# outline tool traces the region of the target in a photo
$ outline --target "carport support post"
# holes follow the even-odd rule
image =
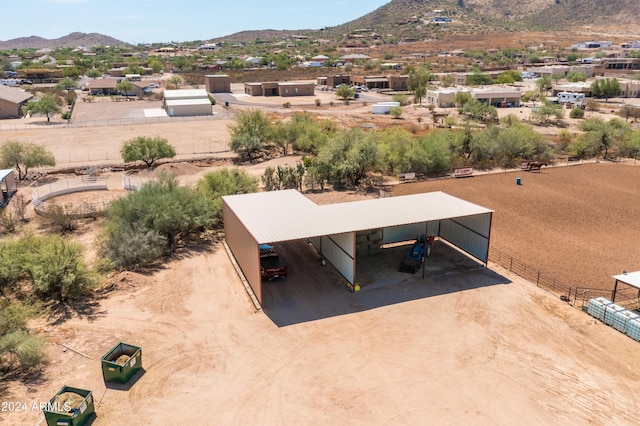
[[[615,300],[617,291],[618,283],[619,281],[616,279],[612,296],[612,303],[615,303]]]

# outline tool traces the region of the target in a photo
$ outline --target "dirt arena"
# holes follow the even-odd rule
[[[635,425],[640,407],[636,389],[640,376],[638,343],[499,267],[422,279],[408,279],[370,287],[352,295],[332,274],[319,274],[308,283],[323,297],[322,304],[299,296],[287,298],[287,281],[268,283],[270,291],[284,296],[280,304],[256,311],[221,244],[193,248],[147,274],[124,273],[111,277],[93,300],[64,316],[37,319],[32,325],[50,341],[41,381],[0,383],[0,424],[21,425],[43,424],[41,412],[33,405],[48,401],[64,384],[93,391],[97,425],[198,424],[217,425],[326,424],[377,425],[472,424],[476,425],[541,424]],[[564,280],[601,286],[612,285],[610,275],[640,268],[636,247],[640,231],[637,219],[640,166],[627,162],[543,168],[541,173],[513,172],[399,185],[390,189],[392,196],[438,189],[495,210],[491,244]],[[140,132],[166,135],[186,150],[194,136],[218,141],[223,148],[229,141],[224,121],[215,120],[174,125],[118,126],[90,129],[61,129],[57,132],[29,131],[0,133],[1,140],[19,138],[44,141],[62,157],[70,152],[81,157],[106,148],[114,157],[124,137]],[[142,347],[144,371],[130,387],[105,387],[99,358],[120,341]],[[353,200],[366,194],[346,192],[330,192],[309,196],[319,203]],[[72,238],[91,244],[99,228],[86,222]],[[184,182],[192,182],[207,169],[176,166]],[[259,174],[266,163],[251,166],[252,173]],[[273,161],[295,162],[296,156]],[[522,186],[515,185],[515,177],[522,177]],[[292,314],[304,311],[304,320]]]
[[[570,285],[588,288],[612,288],[614,281],[610,276],[619,274],[624,270],[631,271],[640,270],[640,255],[637,249],[637,242],[640,238],[640,224],[638,220],[638,201],[640,197],[640,165],[632,160],[620,163],[593,163],[580,165],[543,167],[540,173],[522,171],[482,175],[470,178],[437,180],[396,186],[391,191],[392,195],[439,190],[494,210],[491,240],[492,246]],[[516,177],[520,177],[523,185],[516,185]]]

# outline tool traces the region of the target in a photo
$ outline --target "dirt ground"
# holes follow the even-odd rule
[[[404,275],[401,280],[377,282],[350,294],[334,271],[322,267],[300,247],[292,246],[290,253],[299,274],[308,273],[307,292],[295,287],[295,278],[267,283],[265,309],[256,311],[221,244],[197,246],[147,274],[122,273],[107,281],[97,297],[69,315],[38,319],[32,326],[50,341],[41,381],[0,383],[0,424],[33,425],[43,418],[33,404],[47,401],[65,384],[93,391],[97,416],[94,424],[325,424],[329,422],[359,425],[384,424],[636,424],[640,401],[636,398],[640,367],[636,342],[498,267],[477,268],[422,277]],[[608,284],[611,274],[637,269],[638,257],[633,248],[640,232],[636,218],[640,167],[630,163],[543,168],[542,173],[516,172],[400,185],[390,190],[393,195],[434,190],[441,190],[495,210],[491,244],[563,279]],[[192,155],[194,140],[219,146],[221,157],[234,157],[226,151],[228,135],[224,118],[180,123],[0,132],[0,140],[19,139],[46,144],[58,158],[68,157],[68,165],[81,167],[95,162],[80,160],[103,150],[107,159],[117,158],[121,141],[140,132],[165,135],[183,156]],[[144,369],[131,386],[107,388],[102,379],[99,358],[120,341],[142,347]],[[308,194],[317,203],[346,201],[373,195],[348,191]],[[184,183],[194,182],[206,170],[184,164],[161,166],[176,172]],[[391,118],[366,116],[367,106],[336,106],[336,113],[383,121]],[[95,224],[86,223],[74,238],[90,243],[98,232]],[[294,164],[299,157],[290,156],[249,167],[258,176],[268,164]],[[9,411],[7,402],[26,402],[26,409]],[[523,185],[515,186],[515,176],[522,177]]]

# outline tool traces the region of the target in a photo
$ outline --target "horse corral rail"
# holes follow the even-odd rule
[[[577,308],[584,309],[591,298],[604,297],[610,300],[616,299],[616,303],[631,310],[640,308],[640,291],[633,289],[628,289],[618,290],[614,296],[614,289],[603,289],[579,287],[571,286],[497,249],[490,246],[488,260],[504,268],[550,293],[555,295]]]
[[[39,184],[35,182],[31,197],[32,202],[36,213],[45,216],[59,212],[61,208],[64,214],[80,217],[85,217],[92,216],[103,213],[106,209],[109,203],[108,201],[88,202],[63,205],[47,202],[47,200],[53,197],[78,192],[108,190],[107,181],[107,177],[91,176],[83,176],[67,179],[45,184]]]

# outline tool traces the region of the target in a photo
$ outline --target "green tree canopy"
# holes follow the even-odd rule
[[[598,155],[602,155],[606,160],[610,149],[620,147],[624,148],[631,137],[632,139],[632,132],[628,123],[616,118],[610,120],[606,122],[600,118],[589,118],[579,123],[578,128],[585,133],[579,135],[568,147],[571,152],[580,157],[590,157]]]
[[[174,75],[170,77],[168,81],[168,84],[172,86],[176,89],[178,89],[182,83],[182,79],[181,77],[177,75]]]
[[[65,77],[57,83],[55,87],[62,90],[66,90],[70,92],[76,88],[77,84],[75,80],[69,77]]]
[[[124,97],[128,97],[129,92],[132,92],[135,88],[135,86],[129,81],[125,79],[124,79],[120,81],[115,85],[115,89],[120,93],[124,93]]]
[[[483,73],[478,69],[472,71],[470,75],[467,76],[466,83],[469,85],[473,86],[488,85],[493,83],[492,78],[488,75]]]
[[[222,196],[257,192],[258,188],[257,179],[251,176],[243,170],[236,168],[231,169],[223,169],[207,173],[197,182],[197,188],[211,203],[213,207],[213,216],[216,220],[216,224],[222,223]]]
[[[0,166],[4,168],[14,168],[18,173],[18,179],[23,180],[27,177],[29,168],[47,166],[55,166],[55,158],[52,153],[46,150],[43,146],[30,143],[26,143],[15,141],[6,141],[0,148]]]
[[[574,71],[569,71],[566,77],[569,82],[583,82],[587,80],[588,76],[584,72]]]
[[[29,115],[38,114],[45,115],[47,119],[47,122],[49,122],[52,115],[58,114],[62,111],[60,107],[57,102],[57,96],[51,93],[45,93],[38,99],[27,102],[22,108],[23,114],[31,114]]]
[[[355,93],[356,93],[354,88],[345,84],[341,84],[343,85],[339,85],[336,89],[336,96],[346,101],[347,100],[353,97],[354,97]]]
[[[414,99],[421,105],[423,100],[426,95],[426,91],[432,78],[432,74],[425,67],[419,67],[414,69],[408,74],[407,81],[407,88],[414,93]]]
[[[244,150],[248,154],[250,161],[255,153],[262,148],[269,137],[271,131],[269,119],[263,111],[259,109],[251,109],[247,110],[241,110],[236,113],[235,118],[235,124],[229,126],[231,133],[231,139],[230,148],[234,151]]]
[[[159,137],[147,137],[141,136],[125,141],[120,151],[124,162],[127,163],[137,161],[143,161],[147,166],[150,169],[157,160],[164,158],[173,158],[176,154],[175,148],[169,144],[167,139]]]
[[[95,79],[96,78],[101,76],[102,74],[102,73],[99,69],[95,68],[91,68],[93,69],[89,69],[86,74],[87,76],[87,77]]]
[[[590,87],[593,96],[601,98],[604,97],[606,103],[610,97],[614,97],[619,96],[622,92],[620,85],[617,79],[613,78],[606,78],[602,79],[598,79],[593,82]]]

